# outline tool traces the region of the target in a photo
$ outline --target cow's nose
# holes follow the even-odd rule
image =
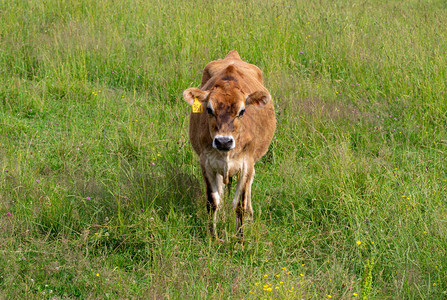
[[[224,151],[228,151],[234,148],[235,146],[234,138],[231,136],[226,136],[216,135],[213,141],[213,147],[219,150]]]

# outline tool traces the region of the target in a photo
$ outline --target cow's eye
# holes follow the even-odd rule
[[[239,113],[238,117],[242,117],[244,115],[245,111],[245,109],[242,109]]]
[[[210,115],[214,115],[213,110],[209,107],[207,107],[207,113]]]

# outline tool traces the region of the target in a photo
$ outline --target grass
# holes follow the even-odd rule
[[[91,298],[326,299],[445,299],[447,292],[447,96],[447,7],[444,1],[322,1],[318,2],[256,1],[50,1],[1,1],[0,6],[0,292],[3,298]],[[207,231],[204,189],[197,158],[189,144],[187,134],[189,107],[181,98],[183,89],[200,84],[202,70],[209,61],[221,58],[231,49],[237,49],[244,60],[258,65],[264,72],[266,86],[273,95],[279,124],[269,153],[257,165],[253,190],[254,222],[246,228],[246,242],[240,245],[234,237],[235,219],[228,198],[217,227],[224,242],[211,241]]]

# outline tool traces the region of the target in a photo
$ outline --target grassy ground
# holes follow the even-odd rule
[[[63,1],[0,1],[0,298],[117,298],[222,299],[346,299],[368,297],[375,299],[445,299],[447,295],[447,41],[447,4],[442,0],[420,1],[285,1]],[[200,83],[201,71],[208,61],[223,57],[230,49],[237,49],[242,58],[261,67],[277,109],[278,127],[270,152],[257,164],[253,190],[254,222],[246,228],[246,242],[242,245],[234,239],[235,221],[230,202],[226,201],[217,229],[224,242],[211,241],[207,232],[204,191],[198,161],[189,144],[187,134],[189,107],[181,98],[182,90]]]

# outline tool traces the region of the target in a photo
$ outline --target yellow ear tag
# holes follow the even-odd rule
[[[192,105],[192,112],[195,113],[202,113],[203,111],[203,107],[202,105],[197,98],[196,96],[194,99],[194,103]]]

